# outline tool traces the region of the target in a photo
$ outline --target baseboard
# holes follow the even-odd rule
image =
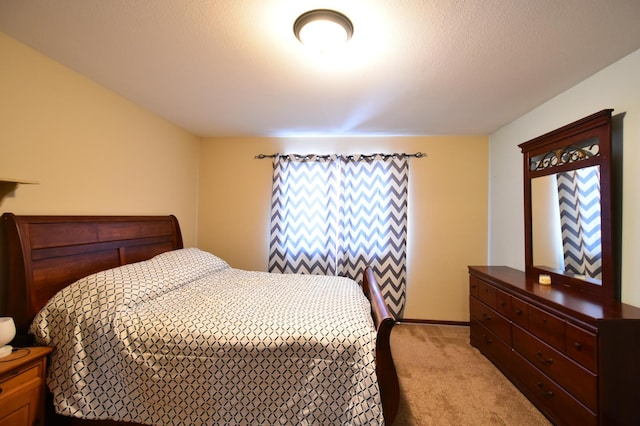
[[[471,322],[457,321],[436,320],[414,319],[407,318],[403,318],[397,321],[397,323],[402,324],[402,323],[411,324],[425,324],[442,325],[465,326],[469,326]]]

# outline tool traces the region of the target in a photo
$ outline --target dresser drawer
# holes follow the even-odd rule
[[[529,305],[522,300],[512,296],[510,319],[524,329],[528,331],[529,325]]]
[[[503,369],[509,370],[511,357],[511,347],[506,344],[500,339],[496,337],[493,333],[476,321],[473,318],[470,323],[470,335],[471,345],[475,347],[495,364],[496,364]]]
[[[506,343],[511,344],[511,323],[497,312],[478,300],[472,297],[470,300],[470,313],[472,318],[487,328]]]
[[[583,329],[569,323],[566,323],[565,327],[566,339],[566,349],[565,353],[570,357],[578,362],[586,368],[597,373],[597,336]]]
[[[516,381],[543,412],[554,419],[554,423],[562,425],[570,425],[591,426],[597,424],[597,415],[586,407],[542,373],[531,365],[528,361],[521,357],[517,352],[513,351],[511,363],[512,369],[512,375]]]
[[[511,302],[512,296],[500,290],[497,290],[496,297],[497,306],[497,311],[505,317],[509,319],[511,312]]]
[[[470,295],[476,297],[478,297],[479,280],[474,277],[470,276],[469,282],[470,286],[469,291],[470,289]]]
[[[38,420],[32,421],[33,413],[39,409],[40,399],[40,392],[28,387],[23,387],[22,390],[14,394],[11,398],[0,400],[0,426],[8,426],[37,425],[41,424]]]
[[[515,325],[512,332],[513,348],[537,368],[556,382],[592,410],[597,412],[597,376],[550,346]]]
[[[5,376],[0,382],[0,402],[8,398],[18,389],[27,385],[33,386],[33,384],[38,385],[41,379],[40,368],[40,364],[30,366],[30,367]]]
[[[565,321],[547,312],[541,310],[531,305],[529,307],[529,331],[541,339],[553,346],[564,353],[565,347]]]
[[[494,309],[498,308],[497,307],[497,288],[483,281],[479,280],[478,283],[478,298],[484,303]]]

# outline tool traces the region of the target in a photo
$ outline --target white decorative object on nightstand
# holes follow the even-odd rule
[[[16,332],[15,324],[12,317],[0,317],[0,358],[4,357],[11,354],[13,348],[8,344],[14,339]]]

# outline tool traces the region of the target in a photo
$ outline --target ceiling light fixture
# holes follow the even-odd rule
[[[322,53],[328,53],[347,42],[353,36],[353,25],[347,16],[341,13],[333,10],[323,9],[315,9],[307,12],[299,16],[294,23],[293,30],[295,35],[304,45]]]

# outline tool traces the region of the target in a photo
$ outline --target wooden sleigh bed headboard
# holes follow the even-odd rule
[[[99,271],[147,259],[166,251],[182,248],[183,244],[178,221],[174,216],[18,216],[6,212],[2,217],[5,231],[8,275],[8,294],[5,315],[14,317],[18,336],[25,339],[30,322],[50,298],[63,288],[83,277]]]
[[[6,265],[8,272],[8,298],[4,315],[13,317],[16,324],[18,344],[28,344],[28,329],[34,317],[53,295],[79,279],[95,272],[149,259],[163,252],[183,248],[183,243],[179,225],[176,216],[22,216],[6,213],[1,216],[5,232]],[[391,424],[396,415],[399,403],[399,386],[390,348],[390,332],[396,321],[387,307],[379,287],[370,268],[366,269],[363,279],[363,290],[372,305],[372,317],[377,330],[376,351],[376,368],[386,424]]]

